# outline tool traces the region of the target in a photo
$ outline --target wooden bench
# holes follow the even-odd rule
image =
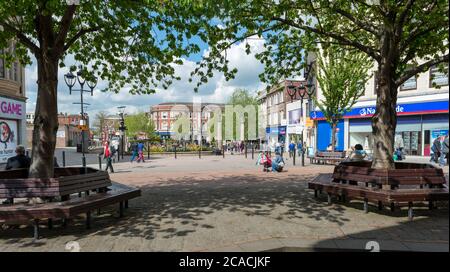
[[[23,169],[6,171],[1,173],[0,186],[0,198],[4,198],[11,199],[12,204],[6,204],[0,205],[0,222],[5,223],[32,222],[34,226],[34,235],[35,239],[39,239],[39,222],[43,219],[47,219],[48,227],[52,229],[53,219],[59,218],[63,220],[63,226],[65,226],[68,219],[82,213],[86,213],[86,227],[90,228],[91,211],[98,210],[102,207],[118,203],[120,216],[123,216],[123,209],[128,207],[128,200],[140,196],[140,190],[117,183],[112,183],[107,172],[95,170],[97,169],[87,168],[85,174],[84,168],[77,168],[55,168],[55,178],[43,179],[24,178],[28,171]],[[15,199],[26,198],[36,198],[34,197],[45,198],[50,202],[40,204],[14,203]]]
[[[311,163],[312,164],[324,164],[331,163],[333,164],[344,161],[346,159],[345,157],[346,153],[345,151],[341,152],[331,151],[318,151],[320,152],[316,152],[314,157],[310,157]]]
[[[366,170],[361,168],[349,166],[344,167],[336,166],[333,174],[321,174],[312,181],[308,183],[308,188],[313,189],[317,198],[319,192],[325,192],[328,196],[328,201],[331,205],[331,198],[333,195],[338,196],[343,202],[347,199],[358,199],[364,201],[364,211],[368,213],[368,207],[369,203],[376,203],[379,210],[382,210],[384,205],[389,205],[393,212],[395,209],[395,205],[408,204],[408,216],[411,221],[413,217],[413,204],[419,202],[428,202],[429,209],[433,209],[435,201],[449,201],[449,193],[445,178],[441,169],[434,168],[422,169],[400,169],[395,171],[391,171],[389,175],[383,176],[374,174],[373,172],[381,173],[383,170],[370,169]],[[427,172],[427,176],[422,174]],[[367,171],[372,172],[368,174]]]

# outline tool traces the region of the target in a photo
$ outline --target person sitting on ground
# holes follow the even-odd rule
[[[31,163],[31,159],[25,154],[25,150],[24,146],[20,145],[18,145],[15,150],[16,154],[16,156],[14,156],[8,159],[6,165],[5,170],[17,169],[24,168],[29,168]]]
[[[367,154],[363,149],[363,148],[361,144],[356,144],[354,148],[355,149],[350,156],[350,160],[353,161],[360,161],[364,160],[367,156]]]
[[[263,166],[263,172],[267,172],[271,171],[269,169],[272,165],[272,161],[269,155],[269,152],[265,151],[262,156],[261,163]]]
[[[280,153],[277,152],[276,155],[275,159],[272,162],[272,172],[282,172],[284,165],[284,161]]]

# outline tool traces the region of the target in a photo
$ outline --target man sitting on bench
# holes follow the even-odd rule
[[[25,155],[25,150],[24,146],[20,145],[18,145],[15,150],[16,154],[16,156],[10,157],[7,161],[6,165],[5,170],[17,169],[24,168],[29,168],[31,163],[31,159],[29,157]]]
[[[31,163],[31,159],[25,154],[25,150],[24,146],[20,145],[18,145],[15,150],[16,154],[16,156],[10,157],[7,161],[5,168],[5,170],[19,169],[22,168],[29,168]],[[12,199],[8,199],[4,201],[3,200],[3,204],[11,204],[13,203]]]

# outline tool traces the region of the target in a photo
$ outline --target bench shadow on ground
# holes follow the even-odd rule
[[[340,226],[350,222],[346,210],[351,207],[362,211],[362,204],[358,202],[352,202],[339,205],[327,205],[325,194],[315,200],[313,191],[307,189],[307,181],[312,180],[316,175],[301,176],[287,173],[283,175],[270,174],[266,176],[254,175],[227,176],[214,178],[194,178],[190,176],[160,180],[156,184],[141,186],[142,196],[130,201],[130,207],[125,212],[125,218],[118,219],[116,206],[111,206],[103,209],[101,214],[92,213],[92,227],[89,231],[84,228],[83,214],[74,220],[65,228],[61,228],[56,221],[54,228],[50,230],[42,225],[41,235],[49,240],[63,235],[67,235],[76,239],[93,236],[139,237],[149,241],[156,237],[168,239],[178,236],[186,236],[201,229],[213,229],[217,227],[204,222],[205,217],[217,211],[238,212],[248,216],[266,216],[280,221],[299,220],[306,218],[326,223],[330,222]],[[42,245],[43,241],[31,242],[32,228],[21,226],[0,231],[7,244],[19,243],[21,247],[38,247]],[[448,230],[448,205],[446,211],[421,209],[416,212],[417,216],[446,217]],[[406,211],[399,211],[392,213],[388,211],[372,211],[391,216],[406,216]],[[400,225],[397,228],[400,232],[404,226]],[[404,225],[415,224],[414,221]],[[273,211],[277,206],[277,212]]]
[[[332,239],[324,239],[314,244],[310,247],[309,251],[339,251],[343,250],[348,251],[369,251],[374,248],[368,247],[366,250],[367,243],[377,242],[379,246],[379,251],[419,251],[436,252],[447,251],[448,253],[449,248],[448,207],[440,210],[434,210],[431,212],[419,212],[418,215],[423,217],[417,218],[412,221],[404,221],[395,226],[383,227],[368,231],[364,231],[348,234],[344,237],[336,237]],[[298,252],[303,249],[294,247],[287,249],[292,252]],[[273,249],[273,251],[286,251],[286,248]]]

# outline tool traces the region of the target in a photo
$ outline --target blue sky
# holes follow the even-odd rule
[[[230,62],[230,67],[236,67],[239,71],[235,79],[227,82],[223,76],[218,73],[205,85],[200,88],[198,93],[193,93],[194,84],[188,82],[189,74],[195,68],[195,64],[208,50],[207,44],[199,43],[202,49],[199,54],[189,56],[189,58],[183,59],[184,64],[175,68],[177,74],[181,77],[181,81],[176,81],[166,90],[157,90],[157,94],[145,95],[133,95],[129,94],[127,88],[120,90],[119,94],[109,93],[103,93],[98,90],[107,85],[107,82],[99,81],[92,97],[86,93],[85,102],[90,103],[86,110],[92,117],[99,111],[106,111],[112,114],[117,113],[117,106],[126,106],[126,112],[131,113],[141,111],[148,111],[150,106],[162,102],[192,102],[193,97],[200,97],[203,103],[214,102],[225,102],[234,89],[239,88],[244,88],[254,92],[262,89],[266,86],[260,82],[258,76],[263,70],[263,66],[259,61],[255,59],[254,54],[260,52],[263,48],[264,40],[260,39],[249,39],[248,42],[252,47],[252,54],[248,55],[245,52],[245,47],[243,43],[233,45],[227,52],[227,57]],[[68,68],[60,68],[58,76],[58,108],[59,112],[75,113],[80,113],[80,106],[71,103],[80,101],[79,92],[69,94],[68,88],[65,84],[63,75],[68,72]],[[35,107],[37,86],[36,82],[37,78],[37,67],[33,58],[33,64],[25,67],[26,89],[26,94],[28,98],[27,107],[27,112],[34,112]],[[70,54],[64,61],[67,67],[76,63]],[[192,39],[192,41],[200,41]]]

